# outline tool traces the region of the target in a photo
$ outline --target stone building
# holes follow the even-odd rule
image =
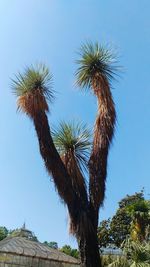
[[[74,258],[63,253],[56,249],[53,249],[37,241],[36,238],[32,233],[31,231],[27,230],[24,225],[24,227],[17,231],[11,236],[9,236],[0,242],[0,267],[36,267],[76,267],[80,266],[78,260]]]

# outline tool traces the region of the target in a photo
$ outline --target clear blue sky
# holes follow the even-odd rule
[[[150,66],[150,19],[149,15],[150,5],[150,0],[114,0],[108,1],[102,0],[5,0],[0,2],[0,115],[0,183],[1,187],[0,200],[0,225],[4,225],[9,229],[20,227],[25,220],[29,229],[33,230],[40,240],[57,241],[60,247],[66,243],[75,246],[73,238],[68,236],[68,217],[66,209],[62,204],[44,168],[39,152],[36,135],[31,121],[25,115],[16,113],[16,100],[11,91],[11,78],[26,65],[38,62],[46,63],[50,68],[54,76],[54,87],[57,92],[57,98],[51,108],[49,119],[50,124],[57,124],[60,119],[80,118],[92,126],[96,110],[96,102],[92,95],[84,95],[74,87],[74,72],[76,67],[74,62],[77,57],[76,51],[85,40],[99,41],[101,43],[110,43],[118,50],[120,63],[124,68],[124,72],[118,82],[114,84],[113,94],[115,99],[118,116],[118,120],[114,144],[110,152],[106,197],[104,208],[100,213],[100,220],[113,215],[117,207],[117,202],[127,194],[131,194],[145,186],[146,198],[150,192],[150,80],[149,76]]]

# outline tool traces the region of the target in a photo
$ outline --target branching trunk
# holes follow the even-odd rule
[[[67,205],[70,216],[72,221],[72,225],[74,233],[78,241],[81,258],[81,267],[101,267],[101,263],[100,258],[98,246],[97,235],[97,227],[98,219],[89,207],[86,189],[83,182],[83,178],[79,172],[78,168],[71,178],[71,171],[68,172],[54,145],[51,135],[47,117],[45,112],[39,112],[33,119],[35,128],[38,138],[39,142],[40,152],[45,164],[46,168],[54,180],[54,182],[59,194],[64,201]],[[77,181],[78,185],[74,186],[76,175],[79,175]]]
[[[86,160],[86,154],[84,148],[84,144],[87,149],[89,142],[85,142],[89,134],[84,131],[85,139],[81,143],[81,147],[80,151],[83,153],[83,157],[78,154],[78,157],[75,157],[73,146],[65,155],[60,156],[53,142],[47,117],[48,107],[47,99],[51,100],[53,95],[49,84],[51,77],[48,70],[44,65],[36,70],[27,68],[24,75],[20,74],[14,82],[14,87],[18,100],[18,108],[28,115],[33,120],[39,143],[40,152],[48,172],[52,176],[55,185],[60,196],[67,206],[71,220],[71,231],[76,237],[78,241],[81,258],[81,267],[101,267],[101,263],[98,246],[97,232],[99,208],[103,203],[105,192],[105,187],[107,172],[107,161],[110,144],[113,136],[116,116],[114,104],[110,90],[109,81],[113,75],[113,69],[111,72],[111,54],[97,44],[93,46],[92,44],[83,45],[83,58],[77,62],[81,65],[77,71],[78,83],[80,86],[91,85],[91,78],[94,93],[98,100],[98,115],[96,119],[95,125],[93,145],[92,151],[89,162],[89,187],[87,191],[84,175],[80,169],[78,163],[81,159],[82,163]]]

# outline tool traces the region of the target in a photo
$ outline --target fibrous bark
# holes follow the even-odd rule
[[[35,128],[38,138],[39,142],[40,152],[45,164],[46,168],[51,176],[52,175],[54,182],[59,194],[64,201],[67,205],[69,213],[71,218],[72,230],[78,241],[81,258],[81,267],[101,267],[101,263],[100,258],[97,237],[97,224],[98,220],[93,217],[94,213],[91,212],[91,210],[83,182],[83,176],[77,177],[81,179],[79,184],[74,187],[75,179],[75,175],[79,175],[79,169],[76,169],[77,173],[75,172],[71,179],[71,171],[68,171],[58,153],[54,145],[51,135],[47,117],[45,112],[40,112],[35,115],[33,119]]]
[[[114,132],[116,118],[115,107],[112,97],[110,89],[109,84],[105,78],[97,75],[93,79],[93,91],[97,98],[98,102],[98,112],[95,124],[93,146],[91,156],[89,161],[90,183],[89,187],[90,203],[94,210],[97,215],[99,208],[103,203],[105,195],[105,191],[107,171],[107,161],[109,149],[113,136]]]

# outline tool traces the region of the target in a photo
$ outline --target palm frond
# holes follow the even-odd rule
[[[139,267],[143,267],[150,266],[150,244],[148,243],[144,243],[132,241],[133,240],[127,239],[129,240],[126,240],[124,248],[124,252],[130,260],[132,262],[131,266]]]
[[[20,97],[26,94],[26,93],[30,93],[34,90],[36,90],[41,89],[43,94],[47,99],[51,101],[53,99],[52,80],[52,74],[50,73],[48,68],[43,64],[37,64],[39,65],[28,67],[26,67],[24,72],[23,74],[19,72],[18,75],[15,76],[16,79],[12,79],[12,87],[14,94],[18,97]]]
[[[130,266],[131,267],[150,267],[150,264],[145,262],[143,264],[142,262],[140,263],[133,262]]]
[[[40,64],[36,66],[27,67],[24,72],[23,74],[19,73],[17,74],[15,79],[12,79],[12,88],[14,93],[18,98],[18,109],[22,110],[24,112],[28,115],[32,117],[39,111],[48,111],[48,107],[47,100],[51,102],[52,102],[54,96],[52,88],[52,76],[46,66],[42,64]]]
[[[76,72],[76,83],[83,88],[90,88],[92,85],[92,80],[97,74],[102,76],[106,78],[109,83],[114,78],[118,69],[118,67],[116,64],[116,57],[112,50],[97,43],[96,43],[89,42],[82,45],[79,54],[81,58],[82,59],[77,60],[76,62],[79,66]]]
[[[133,243],[132,241],[131,248],[131,257],[133,261],[134,262],[138,264],[142,264],[146,263],[145,264],[149,263],[150,265],[150,248],[149,248],[143,244],[137,243]]]
[[[62,121],[58,127],[53,130],[53,139],[56,147],[60,155],[62,156],[68,153],[68,152],[72,152],[74,155],[78,165],[82,170],[87,168],[87,163],[89,158],[89,154],[91,146],[91,140],[90,142],[91,136],[90,131],[87,127],[87,126],[82,123],[78,122],[77,123],[73,122],[65,123],[67,122]]]
[[[129,262],[126,258],[127,257],[118,256],[116,260],[115,260],[111,263],[107,266],[109,267],[130,267],[130,263]]]

